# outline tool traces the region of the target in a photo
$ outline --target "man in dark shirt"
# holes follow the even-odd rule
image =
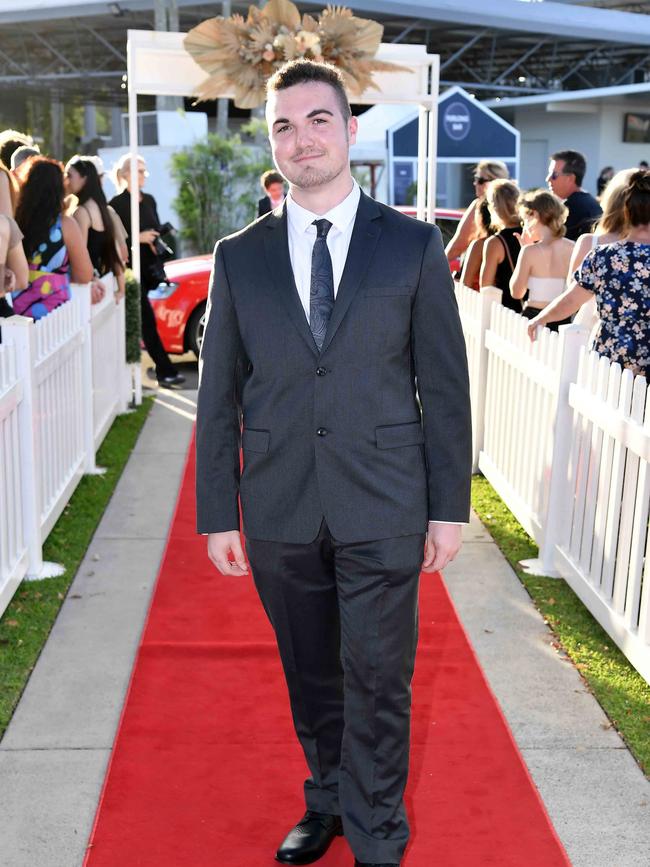
[[[550,159],[549,169],[546,181],[551,191],[563,200],[569,211],[566,223],[566,237],[575,242],[580,235],[592,232],[596,222],[602,214],[602,210],[596,199],[581,187],[586,170],[586,159],[581,153],[571,150],[555,152]]]

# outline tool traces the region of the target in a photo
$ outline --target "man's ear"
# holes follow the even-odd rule
[[[352,115],[348,121],[348,126],[349,144],[353,146],[356,142],[356,137],[358,129],[358,118]]]

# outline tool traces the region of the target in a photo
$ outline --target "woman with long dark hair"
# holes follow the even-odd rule
[[[60,162],[44,157],[30,159],[29,168],[21,188],[16,210],[16,221],[23,234],[23,245],[29,266],[29,284],[25,290],[12,292],[14,313],[39,319],[69,299],[71,282],[87,283],[93,279],[93,266],[78,225],[71,217],[64,215],[64,195],[63,170]]]
[[[69,161],[65,169],[65,185],[67,190],[75,195],[78,201],[78,206],[72,215],[78,224],[87,247],[96,275],[101,276],[110,272],[117,276],[123,269],[123,263],[118,251],[117,240],[114,225],[95,165],[91,160],[83,157],[76,157]]]
[[[116,297],[117,301],[124,293],[124,258],[120,251],[121,244],[117,236],[114,218],[106,200],[96,166],[90,158],[75,156],[66,164],[64,179],[66,190],[76,197],[78,204],[72,215],[80,227],[97,278],[109,273],[115,274],[119,289]]]

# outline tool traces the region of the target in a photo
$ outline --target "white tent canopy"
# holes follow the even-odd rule
[[[427,53],[424,45],[382,44],[377,55],[378,60],[392,62],[408,68],[410,72],[375,73],[374,80],[379,89],[371,89],[352,99],[357,104],[395,103],[419,107],[418,217],[433,219],[435,203],[435,174],[437,139],[437,107],[439,72],[439,56]],[[131,153],[138,153],[137,95],[191,96],[197,85],[206,78],[206,74],[183,47],[184,33],[128,30],[127,57],[129,113],[129,149]],[[136,275],[140,274],[139,237],[139,207],[137,193],[137,162],[131,161],[131,212],[132,264]],[[232,98],[233,94],[224,92],[223,97]]]

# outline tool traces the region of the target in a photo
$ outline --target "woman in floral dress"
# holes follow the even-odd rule
[[[625,212],[628,230],[623,240],[597,247],[587,254],[579,269],[575,272],[572,285],[531,321],[528,331],[534,341],[537,327],[562,319],[573,314],[585,303],[595,297],[600,323],[592,348],[599,354],[650,379],[650,170],[640,170],[631,175],[625,197]]]

